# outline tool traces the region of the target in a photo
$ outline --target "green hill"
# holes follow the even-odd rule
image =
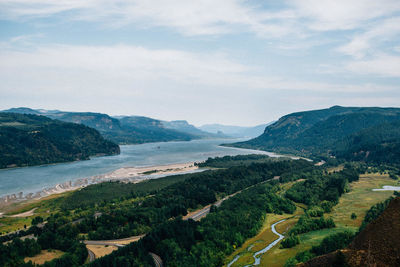
[[[391,163],[400,164],[400,121],[396,121],[391,123],[385,123],[365,129],[342,140],[336,143],[336,149],[333,154],[340,158],[344,158],[347,160],[360,160],[369,162],[384,163]]]
[[[106,114],[89,112],[67,112],[55,110],[53,111],[32,109],[23,107],[19,108],[13,108],[2,112],[11,112],[23,114],[32,114],[43,115],[53,119],[57,119],[63,121],[82,124],[96,129],[106,138],[120,144],[134,144],[152,142],[175,141],[186,141],[194,139],[204,138],[206,136],[201,136],[197,134],[193,134],[193,129],[187,131],[188,127],[177,127],[176,124],[166,124],[162,121],[146,117],[136,116],[123,116],[115,118]]]
[[[107,155],[120,154],[119,146],[112,142],[104,139],[96,130],[80,124],[68,123],[55,120],[42,116],[27,114],[5,113],[0,113],[0,168],[34,165],[89,159],[90,156],[99,155]]]
[[[170,129],[165,128],[161,121],[154,119],[146,117],[138,116],[127,116],[125,117],[121,117],[119,120],[121,126],[121,130],[117,131],[109,131],[104,133],[105,136],[120,143],[140,143],[155,142],[178,141],[188,141],[196,138],[190,134]]]
[[[233,146],[273,151],[284,153],[291,153],[304,156],[313,157],[325,157],[334,155],[343,156],[348,155],[352,151],[357,152],[368,148],[357,146],[359,138],[370,141],[362,144],[371,148],[371,142],[375,144],[376,149],[380,147],[377,142],[382,142],[388,144],[386,139],[379,140],[367,137],[371,134],[376,134],[384,128],[391,132],[384,135],[388,135],[398,140],[400,139],[400,134],[396,135],[398,126],[395,122],[400,121],[400,109],[394,108],[369,108],[347,107],[334,106],[334,107],[327,109],[294,113],[285,116],[281,118],[275,123],[267,127],[262,135],[249,141],[233,144]]]

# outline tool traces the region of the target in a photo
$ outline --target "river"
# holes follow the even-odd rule
[[[209,157],[213,157],[229,155],[250,154],[266,154],[272,156],[277,156],[276,154],[262,151],[224,147],[218,145],[222,143],[230,143],[238,141],[230,139],[215,139],[211,140],[199,140],[176,142],[171,142],[151,143],[136,145],[121,145],[121,151],[120,155],[100,157],[96,157],[86,161],[82,161],[27,167],[0,170],[0,196],[19,193],[33,193],[46,188],[52,187],[58,184],[83,178],[107,173],[123,167],[138,167],[153,166],[206,160]]]

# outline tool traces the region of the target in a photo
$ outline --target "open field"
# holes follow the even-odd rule
[[[94,253],[96,258],[102,257],[109,254],[118,249],[119,248],[115,246],[105,245],[86,245],[86,247]]]
[[[399,185],[398,181],[392,179],[386,174],[372,173],[374,174],[366,174],[360,175],[360,180],[350,184],[351,191],[343,195],[339,200],[339,204],[334,207],[332,212],[326,215],[332,217],[337,225],[338,226],[354,228],[358,228],[360,225],[366,213],[372,205],[385,200],[393,195],[393,191],[371,191],[375,188],[380,188],[385,185]],[[354,221],[350,217],[353,212],[358,216]]]
[[[26,262],[32,261],[33,263],[38,264],[42,264],[46,262],[46,261],[50,261],[57,258],[61,257],[64,253],[64,252],[57,250],[52,250],[50,251],[46,250],[42,250],[41,253],[33,257],[27,257],[23,260]]]
[[[276,226],[276,230],[280,233],[283,234],[293,226],[297,220],[299,215],[303,213],[303,209],[298,208],[294,214],[284,214],[280,215],[276,214],[267,214],[264,224],[261,230],[257,235],[252,238],[248,239],[243,245],[227,258],[228,259],[226,263],[228,263],[239,254],[240,258],[231,266],[243,266],[254,262],[253,254],[258,251],[262,249],[279,237],[273,233],[271,229],[271,225],[276,222],[284,219],[288,219],[286,221],[281,223]],[[278,243],[275,247],[279,247]]]
[[[39,200],[34,200],[14,203],[1,211],[4,212],[3,217],[0,217],[0,233],[6,233],[18,230],[24,229],[25,224],[28,228],[31,224],[31,220],[37,216],[47,217],[51,211],[52,212],[58,211],[57,202],[61,200],[64,197],[70,193],[66,193],[48,196]]]
[[[287,259],[293,257],[298,253],[309,249],[313,246],[318,245],[324,237],[337,232],[341,232],[346,230],[357,231],[366,213],[372,205],[385,200],[390,197],[393,193],[392,191],[372,191],[372,189],[381,187],[384,185],[398,185],[398,182],[392,179],[387,175],[375,174],[368,174],[360,175],[360,180],[350,184],[351,191],[343,195],[339,200],[339,204],[334,207],[332,212],[324,215],[327,217],[332,217],[336,224],[336,228],[332,229],[325,229],[311,232],[299,235],[301,242],[299,245],[289,249],[280,249],[279,245],[273,248],[262,256],[260,266],[265,266],[274,267],[283,266]],[[353,220],[350,217],[353,212],[357,215],[357,219]],[[282,231],[279,225],[277,227],[278,232]]]

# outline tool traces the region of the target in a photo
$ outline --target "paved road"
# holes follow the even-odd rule
[[[207,205],[207,206],[195,212],[191,215],[183,219],[185,220],[192,219],[196,221],[198,221],[205,217],[209,214],[211,206],[212,205]],[[243,191],[241,190],[224,198],[214,203],[215,206],[218,207],[222,204],[222,202],[232,197],[241,192]]]
[[[110,240],[88,240],[82,241],[86,244],[89,245],[108,245],[112,246],[121,247],[127,244],[126,240],[127,241],[131,241],[127,243],[129,243],[138,241],[140,239],[146,235],[141,235],[137,236],[134,236],[126,238]]]
[[[87,240],[89,241],[85,241],[83,242],[87,245],[106,245],[111,246],[122,247],[126,245],[115,243],[109,242],[95,241]]]
[[[151,252],[149,252],[150,256],[152,256],[154,263],[156,267],[163,267],[163,262],[161,258],[157,255]]]
[[[87,248],[88,253],[89,257],[89,262],[91,262],[95,260],[96,258],[95,254],[89,249]]]
[[[134,236],[126,238],[111,240],[84,240],[83,243],[87,245],[105,245],[118,247],[123,247],[127,244],[121,244],[117,242],[125,243],[125,241],[130,241],[135,242],[142,238],[145,235],[141,235],[139,236]],[[96,258],[95,254],[89,249],[87,248],[89,256],[89,262],[91,262],[95,260]]]

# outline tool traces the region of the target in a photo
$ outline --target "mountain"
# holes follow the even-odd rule
[[[358,266],[400,266],[400,197],[392,200],[388,206],[378,218],[370,223],[359,233],[357,235],[352,242],[346,249],[340,250],[315,258],[300,266],[308,267],[325,266],[349,266],[353,267]]]
[[[57,119],[62,121],[82,124],[96,129],[106,138],[114,142],[121,144],[133,144],[150,142],[173,141],[186,141],[194,139],[203,138],[210,135],[200,135],[201,131],[199,129],[196,134],[192,134],[189,130],[185,131],[182,127],[170,126],[176,124],[171,121],[171,125],[166,126],[164,122],[150,118],[138,116],[124,116],[112,117],[106,114],[87,112],[67,112],[55,110],[52,111],[33,109],[22,107],[20,108],[14,108],[2,111],[5,112],[11,112],[23,114],[30,114],[43,115],[53,119]],[[195,128],[190,131],[195,131]]]
[[[138,116],[126,116],[120,118],[119,121],[121,125],[121,131],[115,132],[109,132],[104,135],[108,137],[112,140],[116,140],[121,143],[141,143],[154,142],[177,141],[188,141],[196,138],[192,135],[187,133],[165,128],[162,121],[146,117]]]
[[[393,122],[380,124],[376,126],[365,129],[342,140],[336,143],[336,149],[333,154],[337,157],[351,161],[352,160],[382,163],[391,163],[400,164],[400,121],[395,121]]]
[[[396,108],[358,107],[345,107],[335,106],[328,109],[300,112],[294,113],[284,116],[274,123],[266,128],[263,134],[258,137],[245,142],[237,143],[233,144],[233,146],[290,153],[306,156],[330,156],[335,155],[338,146],[344,147],[343,143],[349,143],[349,138],[358,133],[371,127],[377,127],[382,124],[400,121],[400,109]]]
[[[162,121],[163,126],[168,129],[172,129],[177,131],[186,133],[191,135],[196,136],[199,138],[222,138],[227,137],[227,136],[221,133],[216,132],[214,133],[208,131],[204,131],[188,123],[187,121],[183,120],[176,120],[174,121]]]
[[[58,111],[60,112],[53,113],[43,112],[39,114],[49,117],[53,119],[57,119],[62,121],[76,123],[85,125],[94,128],[100,132],[104,132],[116,130],[121,130],[120,121],[105,114],[88,112],[64,112]]]
[[[89,159],[90,156],[99,155],[108,155],[119,154],[120,150],[118,145],[110,141],[104,139],[97,130],[91,128],[80,124],[69,123],[51,119],[44,116],[29,114],[5,113],[0,113],[0,168],[34,165]]]
[[[267,124],[263,124],[252,127],[235,126],[216,124],[207,124],[199,127],[199,129],[203,130],[204,131],[216,134],[224,134],[228,136],[239,138],[240,137],[246,137],[253,138],[258,136],[262,134],[263,133],[266,126],[270,125],[271,123]]]

